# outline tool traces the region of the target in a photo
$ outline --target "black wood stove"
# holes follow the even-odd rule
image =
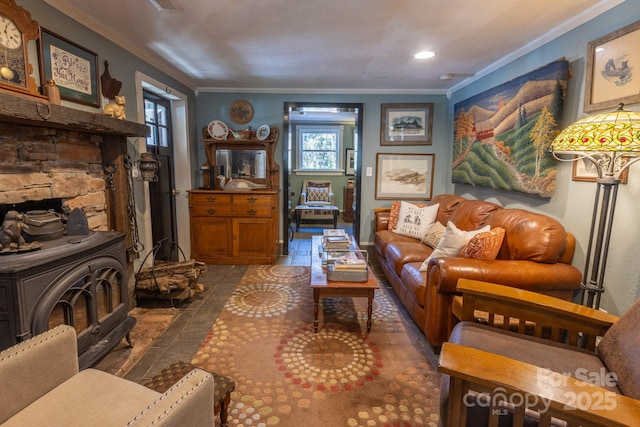
[[[42,248],[31,252],[0,255],[0,350],[63,323],[74,327],[78,336],[78,355],[81,369],[94,365],[118,344],[125,337],[129,341],[129,333],[137,321],[128,314],[129,310],[124,241],[125,235],[119,232],[107,231],[81,236],[67,236],[44,242]]]

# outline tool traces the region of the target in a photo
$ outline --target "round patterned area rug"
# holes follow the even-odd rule
[[[439,375],[407,333],[406,327],[394,304],[388,300],[383,289],[375,291],[372,332],[366,335],[366,298],[325,298],[321,300],[319,332],[313,333],[313,298],[309,283],[309,267],[250,266],[191,362],[195,365],[235,379],[236,387],[231,396],[228,426],[350,426],[438,426]]]

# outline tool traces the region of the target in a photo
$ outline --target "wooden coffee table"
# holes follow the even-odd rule
[[[313,291],[314,305],[314,332],[318,331],[319,300],[323,297],[365,297],[368,299],[367,318],[367,333],[371,332],[372,320],[372,307],[375,290],[379,288],[378,282],[370,270],[368,273],[368,280],[365,282],[356,282],[330,281],[327,279],[326,268],[322,266],[321,250],[322,242],[322,236],[312,236],[311,273],[310,286]],[[356,242],[352,242],[351,249],[359,249]]]

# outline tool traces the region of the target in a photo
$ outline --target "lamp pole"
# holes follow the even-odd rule
[[[594,207],[582,283],[583,295],[583,305],[599,309],[601,297],[604,290],[604,278],[614,214],[620,180],[609,176],[597,178],[597,188],[594,203]],[[593,262],[591,265],[592,250],[593,248]]]

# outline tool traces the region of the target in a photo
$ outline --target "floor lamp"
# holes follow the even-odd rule
[[[588,159],[594,164],[598,172],[596,194],[582,283],[584,305],[598,309],[604,288],[604,277],[618,189],[622,173],[632,164],[640,160],[640,112],[624,111],[621,103],[616,111],[589,116],[576,122],[565,129],[555,138],[551,147],[554,157],[560,160],[575,161],[581,159]],[[572,155],[569,159],[562,158],[561,155]]]

